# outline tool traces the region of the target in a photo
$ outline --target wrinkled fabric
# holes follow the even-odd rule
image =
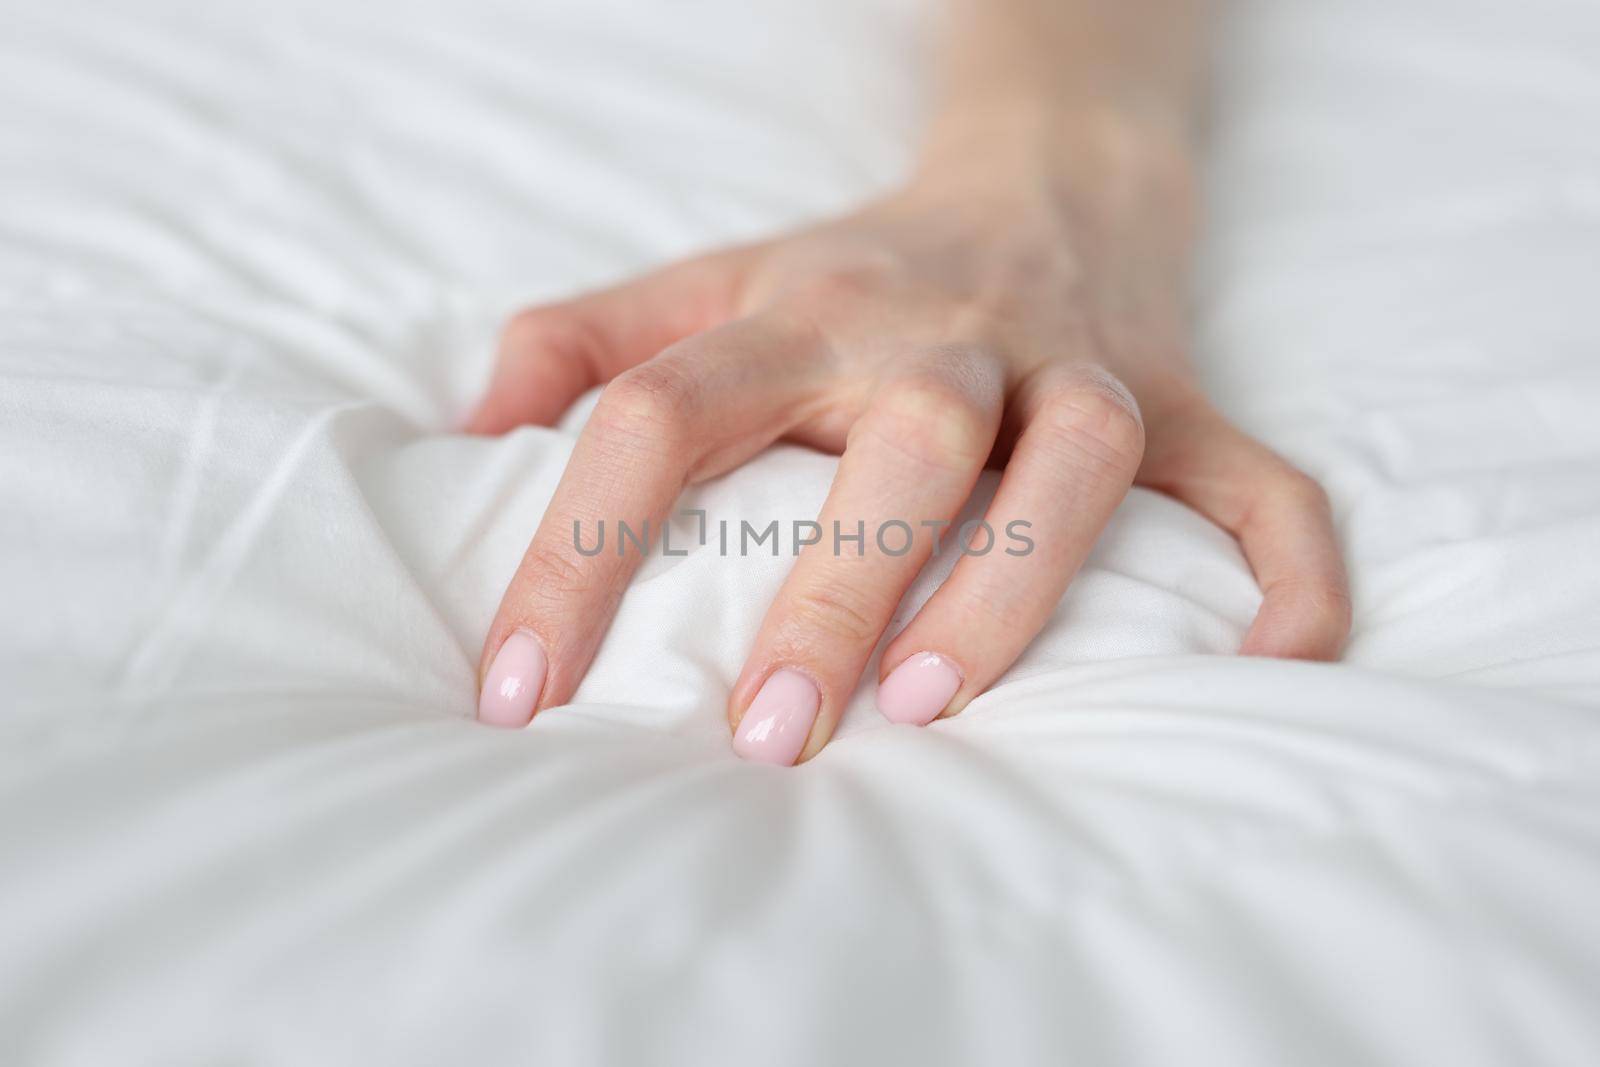
[[[1319,665],[1233,658],[1260,596],[1233,540],[1169,498],[1135,490],[1040,638],[1001,682],[959,717],[925,729],[887,725],[862,688],[831,747],[793,772],[743,764],[730,752],[723,702],[789,559],[701,550],[646,562],[575,701],[510,734],[471,721],[480,640],[582,423],[474,440],[452,432],[486,381],[497,322],[521,302],[571,293],[699,248],[798,224],[887,188],[903,170],[924,108],[925,5],[907,0],[439,3],[3,0],[0,86],[0,1060],[25,1065],[460,1063],[1578,1065],[1600,1054],[1600,137],[1600,8],[1565,1],[1277,0],[1239,7],[1223,31],[1209,135],[1209,223],[1197,281],[1196,359],[1225,409],[1329,487],[1350,564],[1357,618],[1344,663]],[[812,518],[835,460],[783,446],[684,497],[717,521]],[[949,569],[947,556],[917,582],[896,628]]]

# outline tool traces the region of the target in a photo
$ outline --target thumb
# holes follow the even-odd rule
[[[550,425],[586,391],[647,360],[671,344],[730,320],[736,311],[744,268],[755,249],[737,248],[687,260],[612,287],[559,302],[522,309],[509,320],[502,332],[490,384],[479,406],[462,428],[472,434],[500,434],[523,424]]]

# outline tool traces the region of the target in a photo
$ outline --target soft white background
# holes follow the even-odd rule
[[[1324,666],[1230,659],[1258,595],[1232,541],[1168,499],[1135,491],[1048,629],[1008,678],[959,718],[922,731],[884,725],[863,690],[834,745],[798,772],[743,765],[728,750],[722,702],[787,560],[653,559],[632,589],[578,702],[513,735],[470,722],[481,635],[569,452],[573,425],[477,441],[450,433],[485,381],[495,323],[519,303],[606,281],[680,253],[810,219],[889,185],[904,167],[920,107],[925,4],[908,0],[420,3],[2,0],[0,44],[0,1060],[8,1064],[665,1063],[1589,1064],[1600,1058],[1600,234],[1600,9],[1586,0],[1279,0],[1241,5],[1225,37],[1211,144],[1211,227],[1199,279],[1198,356],[1222,405],[1329,485],[1351,562],[1358,616],[1345,664]],[[718,518],[809,518],[826,491],[832,459],[781,448],[685,498]]]

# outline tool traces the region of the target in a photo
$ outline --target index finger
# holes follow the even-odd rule
[[[487,637],[481,660],[478,719],[500,726],[525,726],[538,709],[566,702],[574,693],[607,630],[627,584],[685,485],[703,472],[702,464],[755,453],[787,430],[796,395],[815,360],[795,358],[796,348],[814,341],[761,319],[739,320],[673,346],[658,357],[618,376],[603,392],[521,562],[509,584]],[[637,540],[624,544],[620,538],[623,523]]]

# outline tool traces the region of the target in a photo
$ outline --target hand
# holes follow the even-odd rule
[[[507,325],[490,391],[468,428],[481,434],[552,422],[586,389],[608,382],[493,622],[485,644],[480,719],[503,726],[525,725],[536,710],[568,702],[590,663],[642,552],[581,554],[573,541],[576,520],[590,543],[600,521],[660,531],[683,487],[730,470],[781,438],[843,455],[818,523],[829,536],[802,551],[765,620],[728,703],[736,751],[750,759],[790,765],[824,746],[903,594],[934,549],[932,523],[956,516],[986,464],[1005,471],[984,521],[1001,541],[994,551],[963,556],[948,579],[883,653],[878,704],[889,719],[920,724],[958,711],[1001,676],[1042,627],[1131,483],[1162,490],[1193,507],[1238,537],[1265,595],[1242,649],[1247,654],[1332,659],[1349,630],[1349,599],[1326,496],[1314,482],[1224,420],[1198,392],[1184,356],[1184,272],[1190,237],[1191,181],[1184,153],[1111,123],[1063,133],[1048,150],[989,153],[959,139],[932,153],[905,189],[850,216],[775,241],[712,253],[604,291],[521,312]],[[917,533],[905,555],[882,551],[872,532],[897,519]],[[864,522],[865,545],[834,552],[832,523],[851,533]],[[1025,530],[1033,551],[1009,555],[1006,530]],[[886,535],[892,551],[905,539],[897,528]]]

